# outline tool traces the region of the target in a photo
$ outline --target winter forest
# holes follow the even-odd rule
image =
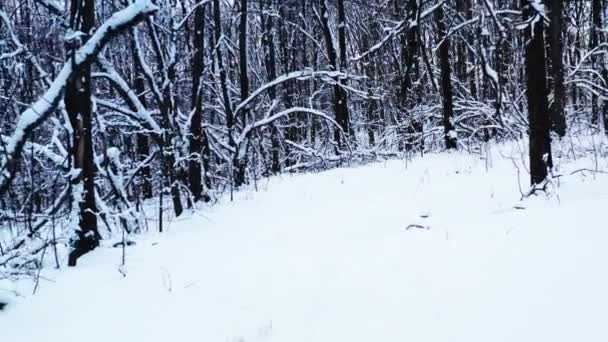
[[[608,299],[601,287],[608,283],[599,270],[608,260],[604,215],[608,190],[608,1],[514,0],[0,0],[0,331],[8,331],[8,341],[40,340],[27,326],[44,320],[49,340],[134,341],[143,339],[142,329],[153,329],[147,340],[270,341],[358,341],[408,339],[420,341],[606,341],[604,322]],[[86,317],[108,317],[114,328],[98,337],[75,339],[94,327],[79,315],[87,302]],[[75,320],[76,331],[62,331],[48,316]],[[202,310],[202,332],[181,327],[186,321],[198,326],[196,310]],[[497,307],[490,306],[504,291],[519,299],[502,298]],[[150,322],[165,322],[178,338]],[[514,325],[503,334],[497,334],[500,322]],[[125,314],[106,307],[111,300]],[[536,283],[528,293],[521,282]],[[486,315],[504,308],[496,319]]]

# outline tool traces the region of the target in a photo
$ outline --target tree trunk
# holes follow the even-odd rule
[[[262,23],[264,32],[262,40],[264,48],[264,62],[268,77],[268,81],[271,81],[277,78],[276,63],[276,55],[273,31],[273,19],[271,15],[264,14],[264,11],[270,11],[271,0],[264,1],[261,1]],[[281,169],[280,154],[281,150],[280,141],[280,134],[274,122],[270,127],[270,134],[272,149],[272,157],[271,170],[273,174],[278,174]],[[275,101],[277,98],[276,89],[272,86],[269,90],[270,101]]]
[[[456,76],[461,82],[466,83],[467,81],[467,67],[468,53],[467,42],[463,40],[457,40],[456,45],[457,56],[456,63]],[[467,4],[468,0],[456,0],[456,10],[463,20],[467,20],[468,14],[468,8]],[[470,36],[470,33],[465,29],[462,34],[467,38]]]
[[[602,6],[602,1],[598,0],[594,0],[592,3],[592,21],[590,49],[598,47],[601,42],[601,30],[603,29]],[[592,118],[592,124],[598,124],[599,118],[599,111],[598,96],[594,93],[590,96],[592,96],[592,105],[591,112]],[[600,57],[597,55],[592,55],[592,64],[594,69],[599,70],[600,68]]]
[[[228,89],[226,70],[222,56],[222,48],[221,50],[222,40],[221,11],[219,0],[213,0],[214,10],[213,16],[214,18],[214,29],[216,50],[215,51],[216,59],[220,80],[221,93],[224,106],[227,132],[229,145],[233,148],[236,148],[233,132],[235,122],[234,121],[234,114],[232,109],[232,105]],[[235,175],[234,165],[232,165],[231,176],[233,179],[238,178]],[[234,185],[238,187],[240,185],[235,180]]]
[[[97,211],[95,195],[95,185],[96,169],[94,157],[92,134],[91,69],[89,65],[70,79],[65,95],[65,106],[74,132],[73,141],[73,167],[81,172],[76,185],[82,189],[82,196],[79,203],[79,228],[72,242],[72,249],[69,254],[68,266],[76,266],[78,258],[97,247],[101,238],[97,228]],[[95,0],[71,0],[71,25],[74,30],[78,30],[84,33],[83,42],[87,40],[94,26],[95,18]]]
[[[346,25],[343,0],[337,0],[338,14],[338,37],[341,62],[339,62],[333,43],[333,37],[329,26],[326,0],[320,0],[321,9],[320,13],[321,23],[323,33],[330,65],[334,70],[339,71],[341,67],[345,69],[346,65],[346,48],[345,27]],[[334,95],[334,100],[333,104],[336,121],[348,139],[350,134],[350,116],[348,108],[347,95],[345,90],[341,85],[343,81],[341,78],[337,78],[333,87]],[[335,130],[334,138],[341,148],[345,146],[340,130]]]
[[[473,66],[472,71],[472,75],[466,75],[469,80],[469,85],[471,96],[476,100],[478,96],[477,75],[476,57],[473,51],[469,50],[468,57],[469,61]],[[463,0],[464,2],[465,19],[468,21],[473,18],[473,7],[472,0]],[[475,42],[475,38],[472,34],[468,34],[468,45],[473,46]],[[465,66],[465,72],[466,70],[466,64]]]
[[[566,123],[564,109],[566,96],[564,84],[563,57],[563,52],[562,27],[564,23],[563,16],[563,5],[562,0],[548,0],[550,9],[550,34],[551,68],[554,89],[553,104],[551,109],[552,129],[562,138],[566,132]]]
[[[545,46],[543,32],[543,20],[531,21],[537,14],[530,4],[529,0],[522,0],[524,21],[530,21],[534,22],[533,27],[528,27],[524,30],[525,44],[525,66],[527,78],[527,85],[526,92],[528,104],[529,130],[529,150],[531,185],[540,184],[547,178],[548,170],[551,166],[550,116],[548,108],[546,72],[545,63]]]
[[[435,18],[439,33],[439,38],[444,40],[439,47],[439,59],[441,74],[441,87],[444,135],[447,149],[457,149],[457,136],[453,122],[453,91],[451,83],[451,67],[449,59],[450,57],[450,39],[447,35],[443,7],[439,7],[435,12]]]
[[[134,87],[139,99],[144,106],[146,105],[146,100],[144,95],[145,91],[145,79],[142,74],[142,69],[138,59],[134,57],[134,75],[133,77]],[[144,133],[139,133],[136,135],[137,157],[139,162],[142,163],[149,157],[150,149],[150,144],[148,135]],[[149,165],[146,165],[141,168],[141,177],[140,175],[142,190],[142,197],[145,199],[149,199],[153,197],[151,169]],[[133,56],[136,56],[136,51],[135,44],[133,41],[132,44]],[[135,108],[130,108],[134,111],[138,110]]]
[[[193,113],[190,124],[189,147],[189,186],[195,203],[202,199],[208,201],[210,197],[204,196],[202,178],[205,178],[205,184],[207,189],[211,186],[207,174],[209,167],[209,148],[206,133],[202,128],[203,114],[203,91],[204,53],[204,26],[205,6],[200,6],[196,8],[194,16],[194,25],[193,44],[194,52],[192,60],[192,99]]]
[[[248,4],[248,0],[241,0],[240,3],[239,40],[239,74],[240,85],[241,101],[243,101],[249,97],[249,87],[248,62],[247,39],[247,34]],[[235,174],[234,178],[235,186],[238,187],[245,183],[245,178],[247,163],[247,153],[245,152],[241,154],[237,150],[234,160]],[[244,127],[249,118],[250,111],[246,107],[240,114],[240,121]],[[247,151],[247,141],[240,142],[246,146],[240,146],[239,150]],[[239,120],[239,118],[234,119]]]

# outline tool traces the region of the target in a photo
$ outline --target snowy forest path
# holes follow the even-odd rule
[[[127,250],[127,265],[119,273],[120,249],[106,248],[84,257],[80,266],[57,273],[55,283],[42,281],[37,295],[18,302],[0,318],[0,331],[12,341],[76,341],[86,334],[86,341],[358,341],[412,340],[419,341],[601,341],[608,336],[605,326],[608,280],[603,270],[608,259],[608,232],[596,225],[608,198],[608,178],[598,178],[593,182],[573,181],[559,189],[559,197],[540,196],[520,203],[516,171],[509,160],[498,159],[488,168],[485,160],[466,154],[438,154],[411,162],[393,161],[366,166],[331,170],[317,174],[277,177],[259,184],[260,190],[238,192],[234,202],[225,201],[172,223],[167,234],[145,236]]]

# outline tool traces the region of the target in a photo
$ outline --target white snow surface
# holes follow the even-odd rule
[[[206,341],[210,342],[289,341],[418,341],[482,342],[491,341],[608,341],[608,227],[605,220],[608,201],[608,175],[572,171],[595,164],[588,160],[562,162],[556,157],[562,176],[554,181],[549,195],[541,194],[522,201],[512,160],[500,157],[496,149],[483,157],[458,153],[431,155],[409,161],[390,161],[366,166],[337,169],[317,174],[278,177],[259,183],[260,191],[247,190],[237,193],[235,202],[224,201],[171,223],[168,233],[143,235],[127,252],[127,266],[119,267],[121,249],[105,247],[83,257],[78,267],[45,274],[34,297],[26,286],[0,316],[0,330],[3,341],[86,341],[93,342],[148,341]],[[529,183],[522,167],[521,184]]]

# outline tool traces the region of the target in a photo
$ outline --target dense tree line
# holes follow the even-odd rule
[[[185,210],[273,174],[312,170],[394,156],[448,149],[474,150],[489,141],[515,140],[530,135],[529,166],[532,186],[542,186],[552,165],[551,141],[584,130],[602,130],[608,118],[606,99],[606,1],[508,0],[7,0],[0,2],[0,268],[14,275],[37,269],[45,252],[54,255],[58,267],[63,250],[67,251],[70,266],[104,239],[118,239],[146,229],[153,209],[159,231],[165,227],[167,218],[181,215]]]

